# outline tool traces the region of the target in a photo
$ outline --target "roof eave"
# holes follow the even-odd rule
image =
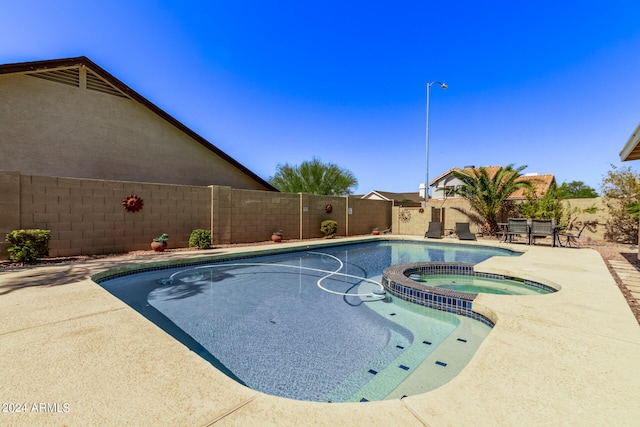
[[[640,147],[638,147],[640,144],[640,122],[632,134],[624,147],[620,153],[620,157],[621,161],[640,160]]]

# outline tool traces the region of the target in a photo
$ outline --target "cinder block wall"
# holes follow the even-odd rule
[[[431,200],[422,213],[418,207],[393,207],[393,233],[404,235],[424,235],[428,227],[428,223],[432,220],[431,207],[444,208],[445,214],[444,230],[446,234],[455,229],[455,222],[469,222],[471,231],[478,233],[479,225],[472,220],[467,213],[472,213],[469,203],[465,200],[459,199],[445,200]],[[593,198],[589,199],[574,199],[564,200],[565,207],[578,208],[579,212],[573,215],[580,221],[597,221],[601,224],[597,226],[595,233],[585,229],[583,236],[598,240],[604,240],[604,225],[607,220],[606,208],[601,198]],[[583,211],[594,206],[598,210],[594,213],[588,213]],[[507,218],[501,219],[506,222]]]
[[[332,220],[337,222],[337,236],[347,236],[347,217],[346,198],[333,196],[310,196],[307,200],[308,211],[306,213],[308,223],[308,227],[304,237],[307,238],[314,238],[323,237],[324,235],[321,231],[321,225],[324,220]],[[331,205],[331,213],[327,212],[327,205]]]
[[[343,197],[331,197],[236,189],[224,186],[193,186],[22,175],[17,172],[0,172],[0,242],[0,260],[8,257],[4,236],[12,230],[38,228],[51,230],[50,256],[90,255],[125,252],[135,250],[149,250],[152,239],[164,233],[169,234],[168,248],[187,247],[190,234],[194,229],[211,229],[213,244],[262,242],[269,240],[273,231],[282,230],[284,240],[323,237],[319,227],[323,220],[332,219],[338,223],[338,236],[369,234],[374,226],[385,230],[391,222],[391,206],[389,202],[365,200]],[[123,199],[132,194],[141,197],[145,206],[138,212],[127,212],[122,205]],[[332,213],[326,211],[326,204],[332,204]]]
[[[392,215],[390,202],[374,200],[365,200],[357,198],[349,198],[349,204],[352,213],[349,217],[349,235],[371,234],[373,228],[377,228],[381,231],[387,230],[392,227]]]
[[[391,226],[393,234],[410,235],[424,235],[431,217],[432,207],[445,208],[445,232],[455,229],[455,222],[471,222],[471,231],[478,232],[478,226],[467,215],[471,208],[465,200],[432,201],[421,213],[419,208],[392,207],[389,202],[348,197],[334,197],[235,189],[224,186],[193,186],[21,175],[17,172],[0,170],[0,260],[8,257],[4,236],[12,230],[34,228],[51,230],[50,256],[88,255],[125,252],[135,250],[149,250],[152,239],[164,233],[169,234],[169,248],[187,247],[190,233],[197,228],[212,230],[213,244],[262,242],[269,240],[273,231],[282,230],[285,240],[322,237],[320,226],[322,221],[330,219],[338,223],[338,236],[369,235],[374,227],[384,231]],[[599,210],[592,214],[581,212],[576,215],[581,222],[597,220],[603,225],[606,221],[606,213],[601,198],[568,200],[569,204],[582,210],[595,205]],[[138,212],[127,212],[122,205],[124,198],[132,193],[144,199],[143,209]],[[599,226],[594,234],[586,230],[584,235],[602,241],[604,226]],[[332,208],[331,213],[325,208],[330,204]]]
[[[316,238],[323,237],[321,230],[321,223],[326,220],[335,220],[338,224],[337,236],[347,236],[369,234],[375,226],[383,230],[391,226],[391,206],[389,202],[332,196],[318,196],[306,194],[295,194],[231,189],[231,213],[229,217],[230,228],[232,232],[232,241],[236,243],[264,241],[269,239],[273,231],[282,230],[284,239]],[[331,212],[327,212],[327,205],[331,205]],[[222,226],[218,220],[218,226]]]
[[[20,228],[20,185],[21,177],[19,172],[4,171],[0,171],[0,259],[6,258],[7,252],[6,250],[8,245],[5,241],[5,236],[13,230]]]
[[[187,247],[191,230],[198,228],[210,229],[210,190],[206,187],[199,187],[48,177],[22,175],[20,182],[20,222],[15,228],[37,228],[51,230],[50,256],[90,255],[125,252],[135,250],[147,250],[153,238],[165,233],[169,234],[169,247]],[[122,205],[122,200],[132,193],[142,198],[144,205],[140,212],[127,212]]]
[[[245,243],[270,240],[273,231],[283,230],[283,239],[299,239],[300,214],[299,207],[299,194],[294,194],[247,190],[232,189],[230,225],[232,239],[233,243]]]

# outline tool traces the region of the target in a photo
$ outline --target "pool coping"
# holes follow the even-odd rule
[[[425,394],[381,402],[355,403],[328,403],[296,401],[258,393],[234,382],[92,281],[89,277],[108,268],[131,268],[135,263],[226,254],[240,254],[256,248],[259,252],[315,246],[315,242],[301,242],[245,248],[214,249],[202,252],[178,252],[10,270],[0,273],[0,309],[5,319],[0,327],[0,350],[3,378],[0,389],[3,402],[26,403],[24,412],[0,413],[0,425],[48,424],[89,425],[133,424],[138,425],[414,425],[573,425],[587,421],[591,425],[634,425],[640,415],[640,356],[640,328],[598,252],[591,250],[518,245],[485,241],[464,243],[449,238],[438,242],[502,247],[525,252],[519,257],[495,257],[475,266],[477,271],[525,278],[541,283],[559,285],[562,290],[553,294],[536,296],[479,295],[474,302],[474,310],[497,323],[467,367],[448,384]],[[332,244],[374,240],[378,237],[336,239]],[[403,240],[424,240],[419,237],[383,236]]]

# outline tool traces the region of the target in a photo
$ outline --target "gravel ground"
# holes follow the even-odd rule
[[[640,324],[640,301],[633,298],[630,292],[615,272],[609,261],[613,260],[624,261],[632,265],[640,271],[640,262],[638,259],[638,247],[635,245],[605,242],[586,239],[579,242],[579,248],[588,248],[593,249],[599,252],[605,262],[616,282],[621,292],[625,297],[639,324]],[[7,261],[0,261],[0,271],[26,267],[35,265],[39,265],[59,263],[69,263],[80,262],[95,259],[101,259],[113,257],[129,257],[134,258],[150,254],[150,251],[135,251],[122,254],[115,254],[84,256],[62,257],[52,257],[39,260],[33,264],[14,263]],[[270,241],[249,244],[223,245],[216,246],[216,248],[251,246],[274,244]],[[167,252],[176,252],[194,250],[191,248],[180,248],[176,249],[168,249]],[[481,238],[481,239],[496,240],[493,238]],[[546,241],[539,242],[544,245]]]

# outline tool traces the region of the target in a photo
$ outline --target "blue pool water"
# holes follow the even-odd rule
[[[127,303],[234,379],[256,390],[293,399],[319,401],[382,400],[390,393],[455,330],[459,323],[458,316],[373,295],[380,287],[380,276],[385,268],[395,264],[424,261],[480,262],[494,255],[515,255],[505,249],[450,245],[433,243],[389,241],[318,248],[288,253],[230,260],[213,264],[152,271],[107,280],[101,283],[103,287]]]

